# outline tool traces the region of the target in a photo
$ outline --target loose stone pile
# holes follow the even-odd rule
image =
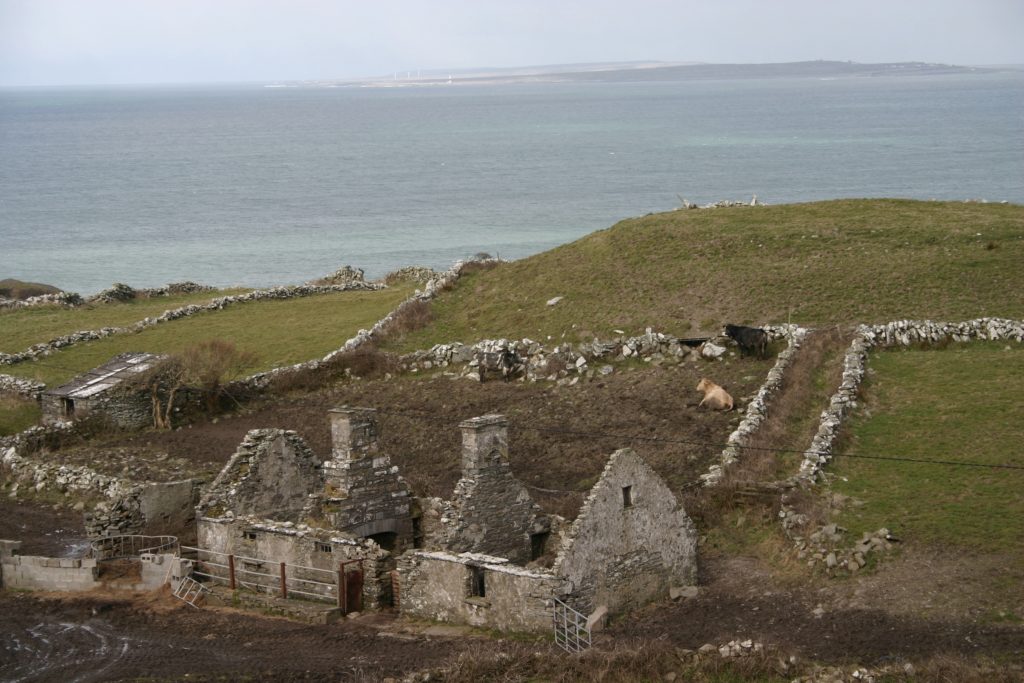
[[[753,195],[751,202],[724,200],[703,205],[699,205],[684,198],[679,208],[680,210],[726,208],[742,206],[763,206],[764,204],[758,201],[757,196]]]
[[[22,300],[0,297],[0,310],[7,309],[15,309],[29,307],[53,305],[69,307],[79,306],[85,301],[79,294],[71,292],[57,292],[59,293],[39,295]]]
[[[607,340],[596,339],[590,342],[558,344],[551,348],[531,339],[513,340],[503,339],[483,340],[471,346],[456,342],[436,345],[428,350],[415,351],[400,358],[402,371],[412,372],[463,365],[459,375],[471,380],[480,380],[484,358],[496,356],[506,351],[514,354],[522,367],[521,376],[531,382],[543,380],[554,381],[561,385],[574,385],[584,378],[610,374],[613,370],[609,364],[594,367],[599,360],[620,361],[632,358],[639,358],[656,366],[678,363],[699,353],[677,337],[647,329],[644,335],[633,337],[620,336]]]

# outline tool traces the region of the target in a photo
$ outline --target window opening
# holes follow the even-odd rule
[[[628,508],[632,507],[633,503],[632,496],[632,486],[623,486],[622,489],[623,507]]]
[[[485,572],[482,567],[470,565],[471,572],[470,581],[470,597],[486,597]]]

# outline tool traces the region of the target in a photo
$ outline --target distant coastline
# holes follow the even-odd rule
[[[783,63],[742,64],[639,62],[559,65],[514,68],[447,71],[400,71],[390,75],[358,79],[273,82],[264,85],[271,88],[290,87],[400,87],[454,85],[491,85],[537,83],[607,82],[612,83],[635,82],[668,82],[710,80],[788,78],[828,78],[898,76],[923,76],[981,73],[990,73],[1014,67],[968,66],[919,62],[867,63],[831,60],[815,60]]]

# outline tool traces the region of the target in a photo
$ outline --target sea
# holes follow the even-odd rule
[[[630,217],[677,208],[683,199],[702,204],[728,199],[775,204],[855,197],[891,197],[1024,203],[1024,71],[940,75],[616,83],[600,82],[394,87],[270,87],[255,85],[1,89],[0,94],[0,276],[45,283],[88,295],[118,281],[145,288],[186,280],[221,286],[263,286],[304,282],[351,264],[373,278],[410,264],[443,268],[480,252],[513,260],[563,244]]]

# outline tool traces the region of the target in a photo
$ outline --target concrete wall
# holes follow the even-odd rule
[[[101,586],[107,589],[137,591],[147,591],[156,589],[168,582],[179,579],[187,573],[181,564],[188,562],[170,554],[147,555],[139,558],[140,568],[139,576],[134,578],[121,578],[108,582],[100,581],[97,560],[92,558],[53,558],[37,556],[21,556],[16,554],[21,542],[0,540],[0,586],[6,589],[75,592],[88,591]]]
[[[585,614],[602,605],[606,606],[610,614],[623,613],[657,600],[667,598],[671,587],[696,584],[696,529],[672,493],[657,474],[630,449],[621,449],[612,455],[600,479],[591,491],[569,533],[566,543],[553,568],[554,574],[565,581],[566,600]],[[629,486],[628,506],[623,490]]]
[[[467,553],[459,555],[440,552],[410,551],[400,557],[398,563],[400,590],[399,607],[402,614],[435,620],[507,631],[545,631],[552,629],[552,614],[549,602],[559,582],[554,576],[509,565],[505,559]],[[471,596],[471,580],[474,566],[484,573],[485,597]]]

